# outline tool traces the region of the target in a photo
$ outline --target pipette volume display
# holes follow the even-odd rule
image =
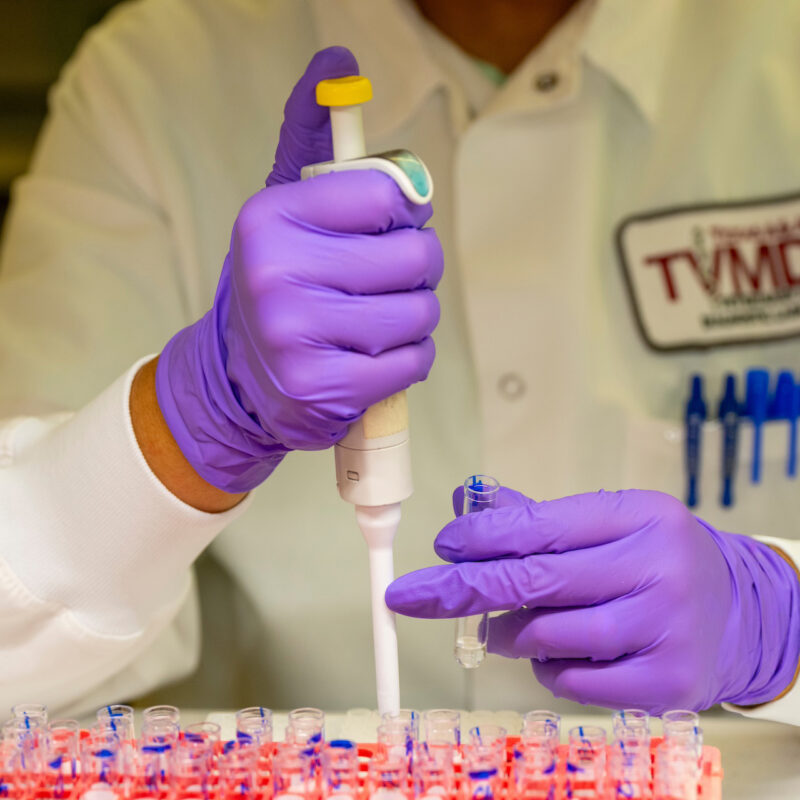
[[[485,659],[488,634],[488,614],[484,613],[456,619],[456,635],[454,653],[456,661],[464,668],[471,669],[478,667]],[[475,513],[495,507],[500,484],[492,477],[485,475],[473,475],[464,482],[463,514]]]

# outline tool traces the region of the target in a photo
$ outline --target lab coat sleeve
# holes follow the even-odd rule
[[[185,674],[195,666],[199,651],[198,612],[190,565],[215,534],[244,511],[247,501],[227,513],[208,514],[187,506],[170,493],[150,471],[136,443],[128,409],[130,383],[139,363],[76,414],[7,420],[0,424],[0,636],[4,652],[0,664],[0,708],[24,700],[43,702],[59,713],[80,713],[109,702],[131,697]]]
[[[158,352],[175,331],[197,319],[210,304],[216,276],[203,273],[178,194],[193,197],[179,173],[182,164],[164,154],[167,135],[181,142],[182,130],[160,118],[159,75],[146,44],[173,58],[145,13],[157,16],[155,4],[131,4],[86,37],[50,95],[50,113],[38,142],[30,173],[16,182],[4,224],[0,269],[0,412],[3,461],[0,476],[0,709],[20,699],[47,702],[56,713],[72,713],[102,702],[133,697],[188,673],[197,660],[200,634],[190,564],[212,537],[244,509],[210,516],[183,505],[152,476],[137,448],[126,409],[131,371],[120,381],[117,376],[147,353]],[[193,64],[195,57],[177,49],[175,63]],[[224,248],[207,256],[222,264]]]
[[[727,703],[723,703],[723,707],[751,718],[775,721],[800,726],[800,679],[796,675],[796,679],[792,688],[776,700],[754,706],[745,707]],[[787,556],[793,562],[800,575],[800,541],[780,539],[772,537],[758,536],[758,540],[777,549]],[[800,609],[794,609],[793,624],[800,626]]]

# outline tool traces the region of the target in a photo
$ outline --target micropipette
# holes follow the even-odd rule
[[[385,591],[393,579],[393,541],[401,517],[401,502],[412,494],[407,398],[404,390],[368,408],[335,446],[336,476],[340,497],[356,506],[357,521],[368,546],[369,556],[378,709],[381,713],[398,711],[400,707],[397,639],[394,615],[385,604]],[[410,202],[420,205],[430,202],[433,192],[432,178],[422,161],[405,149],[366,156],[361,105],[372,98],[371,84],[366,77],[354,75],[319,82],[316,92],[317,104],[329,107],[334,157],[332,161],[309,165],[301,170],[302,179],[333,172],[360,169],[374,169],[390,175]]]

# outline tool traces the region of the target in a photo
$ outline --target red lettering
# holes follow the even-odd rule
[[[792,271],[792,265],[789,253],[789,248],[797,248],[800,244],[800,239],[789,239],[778,243],[777,247],[779,255],[780,266],[785,283],[789,286],[800,285],[800,274]]]
[[[696,255],[692,250],[686,249],[651,256],[645,259],[645,264],[651,266],[659,266],[661,270],[667,297],[670,301],[674,302],[678,300],[678,295],[671,262],[686,260],[692,272],[705,293],[711,295],[716,291],[719,273],[718,250],[715,249],[712,273],[708,276],[704,275],[698,263]]]
[[[720,249],[719,258],[724,254],[729,255],[729,262],[730,274],[736,295],[742,295],[742,288],[739,280],[740,276],[744,278],[754,292],[761,292],[763,278],[765,283],[771,280],[773,291],[782,287],[781,277],[778,272],[772,256],[772,251],[768,244],[761,244],[758,249],[754,267],[749,266],[737,246],[731,246]],[[717,262],[717,255],[715,252],[715,262]]]
[[[665,289],[668,299],[672,302],[677,301],[677,294],[676,287],[671,268],[671,262],[683,259],[689,259],[691,264],[695,266],[695,260],[694,253],[690,250],[682,250],[648,257],[643,261],[647,266],[660,266]]]

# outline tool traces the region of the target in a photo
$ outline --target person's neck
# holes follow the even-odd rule
[[[413,0],[421,13],[445,35],[471,56],[489,62],[508,74],[538,45],[555,25],[578,0],[457,0]]]

